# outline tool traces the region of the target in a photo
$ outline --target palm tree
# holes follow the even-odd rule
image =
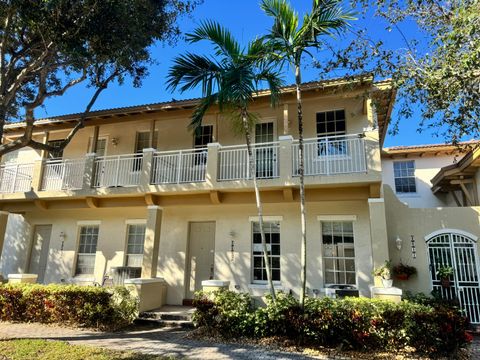
[[[266,48],[262,40],[257,39],[249,43],[246,48],[242,48],[229,31],[216,22],[208,21],[203,23],[192,33],[186,35],[188,43],[195,43],[201,41],[208,41],[213,45],[214,51],[213,57],[188,53],[175,58],[167,79],[168,88],[174,90],[178,88],[182,92],[201,86],[202,92],[202,99],[193,112],[190,127],[194,129],[198,129],[206,112],[213,106],[217,105],[221,113],[239,124],[245,136],[248,156],[249,172],[253,179],[262,245],[266,272],[272,300],[276,300],[266,242],[263,224],[263,212],[260,192],[258,187],[255,162],[252,150],[251,129],[256,118],[255,114],[249,111],[249,106],[260,85],[265,84],[269,87],[272,105],[276,105],[283,82],[275,62],[267,60]]]
[[[302,81],[301,66],[304,55],[311,55],[308,49],[319,48],[321,43],[319,38],[324,35],[333,36],[342,32],[348,27],[348,21],[354,19],[351,13],[343,11],[340,5],[341,0],[314,0],[311,12],[304,15],[302,23],[300,25],[299,15],[291,6],[287,0],[262,0],[261,7],[264,12],[274,20],[274,24],[266,38],[280,62],[287,62],[294,70],[296,89],[299,145],[299,168],[300,190],[301,232],[301,284],[300,303],[303,309],[305,300],[306,286],[306,238],[306,228],[305,191],[304,178],[304,149],[303,120],[301,86]]]

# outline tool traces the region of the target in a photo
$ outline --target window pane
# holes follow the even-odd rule
[[[394,171],[394,177],[395,189],[397,193],[416,193],[415,169],[415,165],[414,161],[397,161],[393,163]]]
[[[326,221],[321,223],[322,229],[323,257],[325,284],[355,284],[355,253],[353,245],[354,241],[353,222],[349,221]]]
[[[272,279],[275,281],[280,281],[280,226],[279,222],[264,222],[263,227],[265,234],[265,238],[267,246],[268,257],[272,273]],[[260,227],[258,222],[253,222],[252,225],[252,280],[255,282],[259,282],[263,283],[267,281],[267,277],[261,241]]]
[[[90,225],[86,226],[81,226],[79,233],[79,241],[75,275],[87,274],[93,274],[94,270],[95,259],[98,239],[98,233],[99,227],[95,225]]]

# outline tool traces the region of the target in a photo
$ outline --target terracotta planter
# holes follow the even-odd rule
[[[409,279],[409,275],[405,274],[397,274],[396,277],[396,279],[400,280],[405,281]]]
[[[442,287],[447,288],[449,288],[451,286],[451,282],[449,278],[443,278],[442,277],[441,282]]]

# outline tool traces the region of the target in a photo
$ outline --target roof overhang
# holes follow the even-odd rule
[[[476,147],[467,152],[465,156],[459,162],[441,168],[440,170],[431,181],[432,185],[432,193],[446,193],[457,190],[462,185],[460,184],[469,181],[473,181],[476,173],[480,167],[480,147],[476,145]]]
[[[365,94],[373,99],[377,108],[377,117],[381,143],[383,144],[396,94],[389,80],[374,82],[372,75],[364,75],[356,77],[333,79],[303,83],[301,87],[302,91],[306,93],[322,91],[329,94],[352,91],[360,88],[365,90]],[[104,121],[120,120],[123,118],[138,115],[149,115],[153,116],[153,114],[193,109],[200,102],[201,98],[183,100],[173,100],[168,102],[164,102],[116,108],[92,111],[88,115],[85,119],[85,126],[92,126]],[[35,122],[35,131],[51,131],[59,129],[64,129],[73,127],[83,114],[80,113],[74,113],[50,118],[40,119]],[[26,126],[26,122],[16,122],[5,125],[4,130],[4,134],[14,136],[22,131]],[[270,95],[270,91],[266,90],[262,90],[253,95],[255,100],[262,100]],[[281,93],[287,95],[293,94],[297,91],[294,85],[283,87]]]

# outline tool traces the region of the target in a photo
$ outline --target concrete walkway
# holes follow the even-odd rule
[[[283,359],[311,359],[311,357],[286,352],[270,351],[248,345],[214,344],[185,338],[187,331],[169,328],[148,328],[117,333],[104,333],[36,324],[18,324],[0,323],[0,339],[37,338],[67,341],[72,344],[80,344],[96,346],[116,350],[125,350],[159,355],[180,357],[180,358],[217,360],[224,359],[262,359],[266,360]]]
[[[262,360],[285,359],[348,359],[348,357],[326,356],[312,357],[294,353],[267,350],[262,348],[249,345],[209,343],[185,338],[188,331],[169,328],[146,328],[116,333],[106,333],[37,324],[19,324],[0,323],[0,339],[36,338],[67,341],[72,344],[80,344],[101,347],[116,350],[123,350],[183,358],[217,360],[222,359],[242,359],[249,360],[258,359]],[[472,360],[480,360],[480,336],[475,336],[472,346]]]

